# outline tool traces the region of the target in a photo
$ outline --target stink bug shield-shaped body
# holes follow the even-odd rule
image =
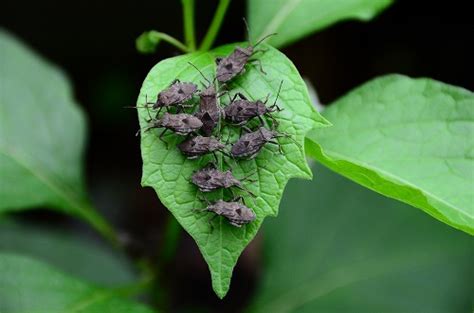
[[[187,82],[181,82],[177,79],[171,83],[171,84],[168,88],[158,93],[157,97],[157,101],[154,103],[146,103],[149,104],[153,104],[152,109],[158,109],[157,117],[162,108],[167,107],[175,106],[179,108],[183,106],[181,105],[186,102],[192,98],[197,91],[197,85]]]
[[[253,196],[255,195],[245,188],[240,180],[236,179],[230,170],[222,171],[218,169],[213,166],[208,166],[196,172],[195,171],[191,178],[192,183],[198,187],[201,192],[208,192],[219,189],[223,188],[224,189],[235,187],[241,190],[246,191],[249,195]],[[244,180],[248,179],[248,176],[241,179]]]
[[[296,142],[295,140],[290,137],[286,134],[280,133],[274,130],[270,130],[264,127],[260,127],[258,130],[244,134],[237,142],[232,145],[231,152],[231,156],[235,158],[244,158],[251,159],[255,158],[260,151],[266,143],[270,143],[278,145],[281,154],[281,146],[279,142],[273,139],[281,137],[287,137],[291,139]]]
[[[207,167],[198,171],[197,171],[192,175],[191,180],[202,192],[209,192],[217,189],[235,187],[242,188],[241,182],[235,178],[230,170],[225,171],[221,171],[213,167]]]
[[[249,101],[245,96],[240,93],[236,94],[229,105],[225,107],[225,116],[227,120],[233,124],[238,125],[243,125],[255,117],[259,117],[258,118],[263,126],[264,123],[261,116],[268,116],[273,122],[273,126],[278,124],[272,113],[276,111],[281,111],[281,109],[277,106],[276,102],[277,102],[283,81],[280,84],[276,98],[274,104],[270,106],[266,106],[269,96],[263,101],[259,100],[255,101]],[[234,100],[238,96],[241,98],[238,100]]]
[[[221,118],[223,118],[224,112],[220,106],[219,107],[218,98],[219,96],[214,85],[214,81],[212,82],[207,79],[204,75],[196,66],[189,62],[189,64],[195,68],[202,76],[208,84],[205,88],[200,94],[200,98],[199,111],[195,113],[195,116],[199,118],[203,122],[203,126],[201,129],[202,133],[206,136],[211,136],[214,128],[220,123]]]
[[[144,130],[145,131],[155,128],[164,128],[159,137],[159,139],[163,141],[162,138],[167,130],[170,130],[179,135],[188,135],[193,133],[199,130],[203,125],[203,124],[199,119],[192,115],[184,113],[172,114],[165,112],[161,119],[153,119],[149,124]]]
[[[178,149],[189,159],[195,159],[202,156],[207,154],[212,153],[217,160],[215,153],[217,150],[222,152],[225,147],[225,144],[221,143],[217,138],[213,137],[196,136],[191,138],[184,141],[178,145]]]
[[[232,53],[225,57],[221,58],[216,58],[217,70],[217,80],[221,83],[225,83],[229,81],[238,75],[245,71],[245,65],[250,62],[254,63],[254,62],[258,63],[261,71],[265,73],[261,65],[261,61],[257,59],[253,60],[249,59],[258,52],[262,52],[265,50],[259,50],[255,49],[259,44],[269,37],[275,35],[275,33],[268,35],[264,37],[253,46],[251,42],[249,37],[249,45],[245,48],[237,46]]]
[[[255,220],[256,216],[254,212],[249,208],[245,205],[235,199],[230,202],[219,200],[207,206],[206,210],[213,212],[228,219],[230,224],[237,227],[241,227],[242,225],[247,224]]]
[[[205,89],[200,95],[200,100],[199,111],[194,115],[201,120],[203,124],[202,131],[205,136],[211,136],[214,129],[220,122],[220,119],[224,116],[224,111],[219,107],[217,98],[217,94],[215,88],[211,85]]]

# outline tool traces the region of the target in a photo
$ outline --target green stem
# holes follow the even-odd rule
[[[184,29],[184,34],[185,42],[189,51],[195,51],[196,49],[195,37],[194,16],[194,10],[195,4],[194,0],[182,0],[183,9]]]
[[[212,21],[206,34],[198,50],[205,51],[209,50],[212,46],[219,31],[223,20],[231,0],[220,0]]]
[[[174,46],[179,49],[185,53],[191,52],[190,51],[190,49],[184,44],[175,38],[165,33],[160,32],[156,31],[150,31],[150,34],[158,39],[162,40]]]
[[[118,236],[113,226],[103,217],[90,205],[86,204],[81,212],[81,215],[92,227],[115,247],[119,247],[119,243]]]

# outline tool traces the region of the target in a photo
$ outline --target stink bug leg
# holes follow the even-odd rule
[[[160,134],[158,138],[159,138],[159,140],[163,142],[166,146],[167,151],[169,149],[169,145],[168,142],[166,142],[163,138],[163,137],[167,131],[169,129],[165,128]]]
[[[255,66],[255,64],[257,64],[259,68],[259,69],[262,73],[266,75],[267,73],[263,70],[263,66],[262,65],[261,60],[257,59],[252,59],[254,60],[250,60],[248,63]]]

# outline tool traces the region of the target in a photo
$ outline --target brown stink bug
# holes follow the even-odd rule
[[[255,131],[251,131],[245,128],[249,132],[240,137],[238,141],[233,144],[231,150],[231,156],[235,158],[241,158],[252,159],[256,157],[259,152],[266,143],[270,143],[278,145],[280,153],[282,153],[281,146],[279,142],[273,139],[281,137],[286,137],[292,140],[297,144],[299,144],[287,134],[281,133],[274,130],[270,130],[264,127],[260,127]]]
[[[152,109],[158,109],[157,116],[163,107],[178,106],[178,107],[192,98],[197,91],[197,87],[195,84],[187,82],[180,82],[180,80],[176,79],[171,84],[168,88],[158,93],[156,103],[146,103],[149,104],[153,104]]]
[[[190,114],[183,113],[175,114],[171,114],[166,111],[161,118],[157,119],[153,119],[150,121],[148,126],[144,128],[144,132],[148,131],[154,128],[164,128],[164,129],[159,136],[160,140],[166,143],[162,138],[168,129],[179,135],[188,135],[196,132],[202,127],[203,123],[199,119],[194,116]]]
[[[213,137],[196,136],[182,142],[178,145],[178,149],[189,159],[195,159],[204,155],[211,153],[213,154],[216,161],[218,161],[217,157],[215,153],[217,150],[224,154],[228,154],[224,150],[226,145],[219,141],[217,138]]]
[[[250,175],[239,180],[234,177],[231,170],[222,171],[216,168],[216,166],[211,164],[211,165],[204,168],[193,173],[191,178],[191,182],[198,187],[201,192],[208,192],[222,188],[226,189],[234,187],[247,192],[252,196],[255,195],[243,186],[242,181],[246,180],[249,176],[255,173],[250,174]]]
[[[222,94],[218,94],[214,85],[215,78],[212,82],[208,80],[200,70],[193,64],[189,62],[189,64],[195,68],[202,76],[208,84],[203,91],[199,94],[200,98],[199,110],[194,114],[203,122],[203,126],[201,129],[202,133],[206,136],[211,136],[214,128],[219,124],[224,114],[224,110],[220,107],[218,99]]]
[[[273,112],[283,110],[278,107],[276,103],[282,86],[283,80],[280,84],[276,98],[274,103],[270,106],[266,106],[269,96],[263,101],[260,100],[254,101],[247,100],[245,96],[238,92],[231,101],[229,105],[225,107],[225,118],[231,123],[237,125],[243,125],[255,117],[259,119],[263,127],[264,123],[262,116],[266,116],[272,120],[275,127],[278,123],[272,114]],[[238,95],[241,99],[235,100],[235,99]]]
[[[216,58],[217,70],[217,80],[221,83],[225,83],[229,81],[238,75],[245,72],[245,65],[248,63],[258,63],[261,71],[265,73],[262,67],[261,61],[257,59],[251,60],[249,59],[258,52],[265,52],[261,49],[259,50],[255,49],[258,45],[266,39],[271,36],[276,35],[276,33],[267,35],[260,40],[254,45],[250,42],[250,35],[249,38],[249,43],[248,47],[244,48],[238,46],[234,49],[232,53],[225,57],[221,58]],[[247,24],[244,19],[244,21],[247,27],[247,32],[249,33]]]
[[[239,197],[229,202],[222,200],[217,200],[216,202],[212,203],[204,199],[208,204],[204,210],[208,211],[213,212],[218,215],[227,218],[230,224],[237,227],[241,227],[242,225],[247,224],[255,220],[256,216],[254,212],[249,208],[245,205],[239,201],[243,197]]]
[[[175,79],[169,86],[168,88],[158,93],[156,102],[150,102],[146,101],[145,105],[140,107],[141,106],[125,107],[128,108],[149,108],[148,105],[152,105],[152,110],[159,110],[155,113],[157,118],[163,108],[176,107],[178,112],[183,111],[183,108],[187,107],[191,107],[194,105],[185,105],[184,103],[188,101],[198,92],[197,85],[189,82],[182,82],[178,79]]]

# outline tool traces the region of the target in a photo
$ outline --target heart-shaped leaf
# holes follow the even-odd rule
[[[245,196],[247,205],[256,213],[257,219],[251,223],[240,228],[233,227],[222,217],[211,219],[212,213],[198,212],[194,209],[206,207],[198,198],[199,193],[196,187],[189,182],[192,172],[205,166],[213,157],[207,157],[197,160],[188,160],[177,150],[176,145],[181,139],[173,134],[163,137],[169,144],[169,149],[158,138],[158,130],[142,132],[141,147],[143,162],[143,170],[142,185],[153,187],[164,205],[169,209],[183,227],[195,240],[209,266],[212,277],[213,288],[219,297],[223,297],[228,291],[233,268],[241,252],[254,237],[265,217],[277,215],[279,202],[286,183],[292,177],[311,178],[311,173],[306,162],[303,146],[304,136],[309,129],[324,126],[328,124],[314,109],[309,99],[305,84],[291,61],[276,49],[266,46],[267,51],[259,56],[266,75],[248,64],[246,73],[234,80],[229,86],[232,94],[238,91],[243,93],[250,99],[262,99],[270,92],[275,97],[280,83],[283,79],[283,85],[278,102],[283,111],[274,114],[280,123],[278,130],[289,134],[292,138],[279,138],[282,144],[283,154],[279,153],[277,147],[267,144],[255,160],[239,161],[233,170],[235,177],[240,178],[255,172],[256,183],[248,183],[244,185],[257,196],[253,199]],[[136,106],[143,106],[147,99],[155,98],[157,93],[168,87],[174,79],[198,83],[203,78],[188,62],[194,64],[211,80],[215,75],[215,57],[226,55],[232,51],[235,45],[228,45],[212,51],[189,54],[161,61],[150,72],[144,82]],[[139,109],[140,127],[147,127],[148,113],[146,109]],[[225,131],[235,140],[238,135],[239,129],[224,126]]]
[[[27,312],[42,313],[61,313],[68,312],[93,313],[100,312],[129,313],[152,313],[153,311],[139,304],[123,299],[120,295],[126,293],[126,289],[106,289],[95,286],[66,275],[43,263],[23,256],[5,253],[0,253],[0,313],[23,313]]]
[[[54,208],[83,218],[93,225],[106,236],[112,239],[113,235],[110,228],[91,206],[86,196],[83,172],[83,156],[86,128],[84,115],[73,99],[71,88],[67,78],[61,71],[37,55],[11,35],[0,29],[0,49],[2,53],[0,63],[0,213],[12,210],[21,210],[43,206]]]
[[[315,129],[309,133],[307,143],[308,153],[333,170],[371,189],[419,208],[434,217],[452,226],[474,235],[474,93],[464,89],[428,79],[414,79],[399,75],[389,75],[369,82],[351,92],[324,110],[324,116],[335,125],[325,130]]]

